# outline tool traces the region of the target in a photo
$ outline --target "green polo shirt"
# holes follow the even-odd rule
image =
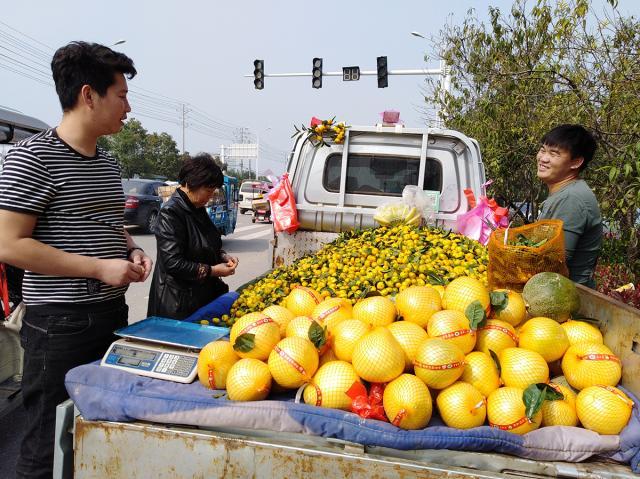
[[[595,282],[593,275],[601,247],[603,232],[602,220],[598,203],[594,194],[584,180],[576,180],[549,196],[542,204],[542,209],[539,219],[559,219],[563,221],[566,257],[568,267],[571,279],[576,282],[594,288]]]

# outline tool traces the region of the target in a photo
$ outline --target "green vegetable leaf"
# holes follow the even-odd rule
[[[486,313],[480,301],[474,300],[466,309],[465,314],[470,324],[471,329],[475,330],[485,322],[486,318]]]
[[[320,348],[326,343],[327,337],[327,327],[323,327],[315,321],[313,321],[308,331],[309,340],[313,343],[316,348]]]
[[[501,366],[499,358],[497,353],[490,349],[489,348],[489,352],[496,366],[498,373],[499,377],[501,374]]]
[[[494,312],[499,313],[505,309],[508,305],[509,300],[507,292],[501,291],[494,291],[490,293],[490,300],[492,308]]]
[[[233,347],[234,350],[242,352],[248,352],[252,350],[255,346],[255,334],[246,333],[237,337]]]
[[[541,408],[545,400],[555,400],[564,399],[563,395],[555,390],[547,384],[543,383],[529,385],[523,394],[523,401],[525,405],[527,418],[532,419]]]

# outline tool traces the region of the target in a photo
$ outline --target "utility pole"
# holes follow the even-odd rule
[[[185,122],[186,110],[184,102],[182,105],[182,150],[183,156],[185,153]]]

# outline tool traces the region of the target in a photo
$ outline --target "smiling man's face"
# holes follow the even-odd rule
[[[556,183],[578,175],[580,166],[583,162],[583,157],[572,158],[570,150],[560,147],[543,144],[540,148],[537,154],[537,175],[539,179],[548,185]]]

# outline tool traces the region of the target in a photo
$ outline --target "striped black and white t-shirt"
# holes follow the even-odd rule
[[[99,147],[95,157],[86,157],[77,152],[58,137],[54,128],[21,141],[7,154],[0,180],[0,209],[38,216],[32,237],[37,240],[66,252],[101,258],[126,258],[127,247],[123,224],[124,206],[124,196],[118,163]],[[50,276],[25,270],[23,285],[23,300],[29,305],[70,302],[75,303],[86,303],[99,302],[115,298],[124,294],[126,287],[113,287],[96,280]]]

